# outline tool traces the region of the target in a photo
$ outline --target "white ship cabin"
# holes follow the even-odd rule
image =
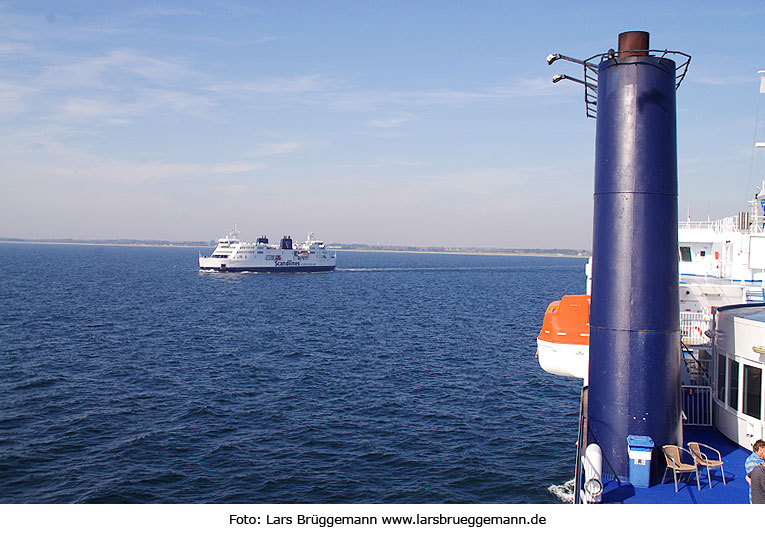
[[[232,259],[246,259],[256,255],[264,255],[267,249],[275,249],[277,246],[269,246],[268,239],[265,235],[257,239],[255,243],[243,242],[238,238],[239,234],[239,230],[235,227],[225,236],[219,239],[217,246],[209,258]]]
[[[706,320],[711,320],[711,314],[715,308],[736,303],[765,303],[765,289],[762,284],[765,273],[765,218],[762,213],[765,200],[762,188],[749,203],[747,210],[736,215],[715,221],[691,221],[681,222],[678,229],[680,288],[680,312],[698,312],[707,314]]]
[[[238,238],[239,232],[238,228],[235,225],[234,229],[230,230],[228,234],[218,240],[218,244],[210,257],[217,258],[229,258],[237,249],[240,243]]]
[[[762,210],[752,213],[742,211],[739,215],[714,221],[700,222],[687,221],[679,225],[679,267],[681,276],[696,276],[708,279],[715,278],[740,282],[754,282],[761,285],[765,271],[765,219],[762,215]]]
[[[312,253],[317,253],[321,250],[325,250],[325,245],[323,241],[315,240],[315,236],[314,233],[309,233],[306,238],[305,242],[301,245],[299,249],[306,250]]]
[[[762,374],[765,362],[765,306],[749,304],[725,307],[717,312],[716,319],[714,349],[714,369],[710,370],[712,378],[713,420],[716,428],[730,439],[747,448],[756,440],[765,437],[764,403]]]

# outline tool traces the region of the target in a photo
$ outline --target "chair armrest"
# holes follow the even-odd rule
[[[699,445],[703,447],[716,453],[717,457],[718,457],[718,461],[722,461],[721,455],[720,451],[710,446],[705,444],[699,443]]]

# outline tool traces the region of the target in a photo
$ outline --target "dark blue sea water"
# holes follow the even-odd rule
[[[339,252],[336,272],[313,274],[216,274],[197,271],[197,249],[17,244],[0,244],[0,484],[0,502],[211,503],[556,503],[546,488],[572,478],[578,409],[578,382],[545,374],[535,360],[535,341],[546,305],[564,294],[584,291],[584,259],[489,256]]]

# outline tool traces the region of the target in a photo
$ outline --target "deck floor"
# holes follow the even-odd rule
[[[603,494],[603,503],[648,504],[749,504],[749,487],[745,479],[744,463],[751,452],[740,447],[723,436],[711,427],[695,426],[685,426],[684,433],[685,449],[688,441],[697,441],[711,446],[720,451],[723,458],[726,486],[723,483],[719,468],[711,471],[711,489],[708,482],[706,468],[699,468],[699,480],[701,484],[701,491],[697,489],[695,474],[678,475],[678,492],[675,492],[674,482],[671,471],[667,471],[665,483],[652,482],[650,488],[634,488],[631,484],[623,482],[621,486],[615,481],[606,482]]]

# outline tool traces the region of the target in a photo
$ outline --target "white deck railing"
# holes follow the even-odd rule
[[[704,313],[694,312],[680,312],[680,321],[681,339],[684,344],[688,346],[702,346],[710,344],[710,339],[706,336],[706,332],[711,328],[711,318],[705,318]]]
[[[683,385],[681,394],[682,408],[684,419],[684,424],[691,425],[697,425],[712,426],[712,390],[711,386],[690,385]]]

